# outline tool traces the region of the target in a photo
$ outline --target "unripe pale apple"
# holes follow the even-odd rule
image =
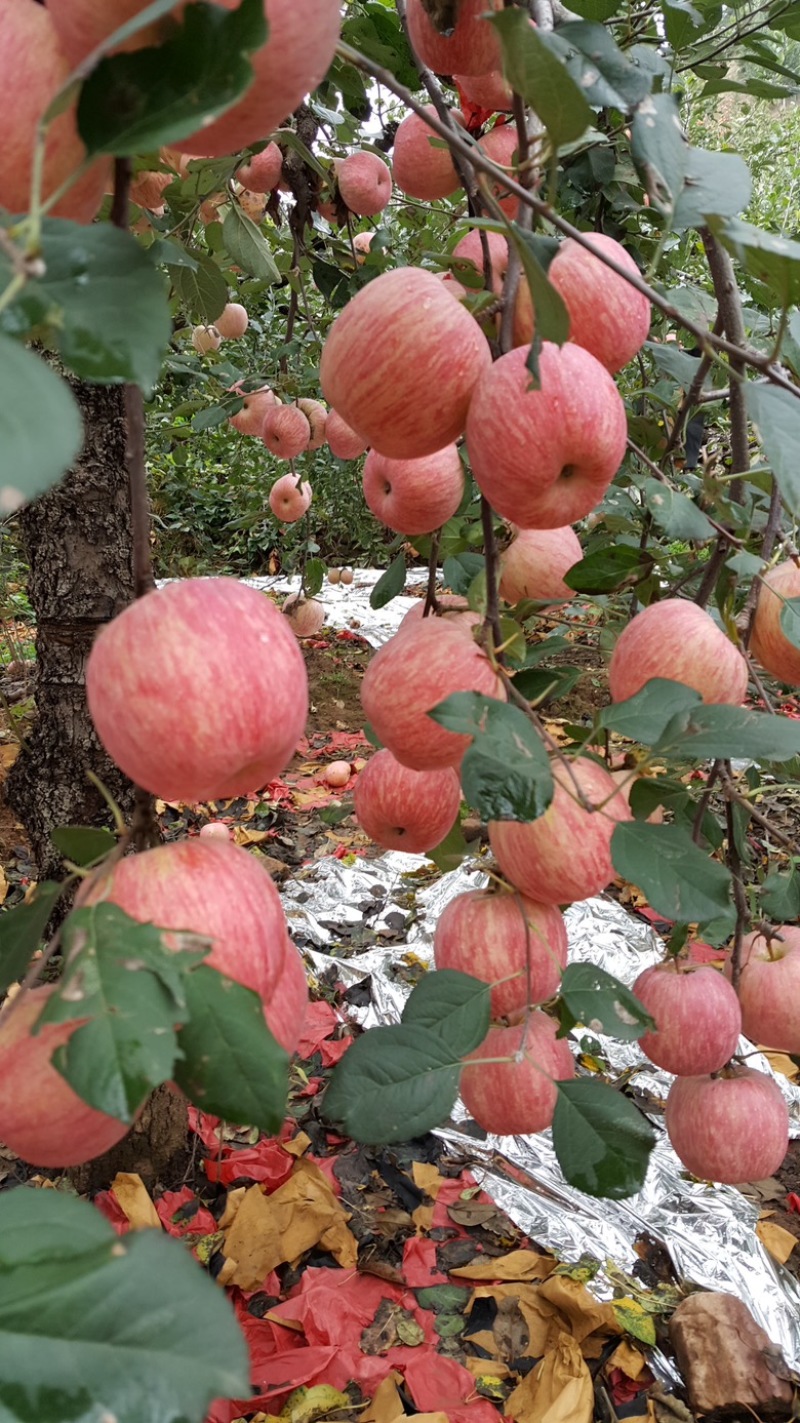
[[[143,171],[136,174],[132,180],[130,192],[131,201],[138,206],[149,210],[159,215],[163,215],[164,205],[163,196],[164,190],[175,180],[172,174],[153,171]]]
[[[203,825],[200,829],[199,834],[201,838],[218,839],[230,841],[232,837],[231,829],[229,825],[224,822],[218,821],[211,821]]]
[[[281,179],[283,160],[283,152],[276,143],[270,142],[264,150],[254,156],[236,172],[236,178],[244,187],[252,192],[267,194],[277,187]]]
[[[219,209],[224,205],[228,198],[227,194],[219,193],[213,195],[202,202],[198,211],[198,216],[205,227],[220,220]]]
[[[341,26],[340,0],[264,0],[264,10],[269,28],[267,40],[257,52],[248,57],[254,71],[253,82],[240,100],[214,121],[181,143],[185,152],[214,156],[236,153],[250,144],[261,142],[295,110],[304,97],[315,89],[325,76],[333,58]],[[217,0],[228,10],[236,8],[239,0]]]
[[[391,198],[392,188],[392,174],[385,161],[370,151],[360,151],[351,154],[336,165],[336,176],[340,197],[349,211],[359,216],[373,216],[383,211]]]
[[[455,692],[473,691],[502,700],[506,699],[503,687],[483,650],[460,630],[441,619],[424,619],[416,626],[387,641],[372,658],[364,677],[361,690],[362,706],[380,741],[406,766],[417,771],[458,766],[470,744],[470,737],[446,730],[426,714]]]
[[[701,1076],[676,1078],[668,1094],[665,1117],[667,1131],[674,1150],[688,1171],[700,1178],[733,1185],[770,1178],[781,1165],[788,1147],[788,1110],[776,1081],[760,1072],[743,1066],[729,1069],[720,1077]]]
[[[243,395],[243,408],[230,418],[230,424],[241,434],[260,438],[267,410],[275,406],[278,402],[274,392],[266,386],[256,391]]]
[[[360,773],[354,792],[355,813],[361,827],[369,837],[384,848],[423,854],[440,844],[452,827],[457,817],[461,800],[461,787],[456,771],[448,768],[423,771],[413,770],[400,763],[390,751],[383,749],[375,754]]]
[[[730,984],[717,969],[707,965],[681,964],[672,961],[649,967],[637,978],[632,991],[655,1021],[657,1030],[648,1032],[639,1040],[639,1046],[651,1061],[666,1071],[677,1075],[694,1077],[715,1072],[724,1067],[736,1050],[742,1029],[742,1014],[737,996]]]
[[[456,170],[449,149],[419,114],[411,112],[401,123],[396,133],[393,149],[393,173],[395,184],[405,195],[424,201],[446,198],[461,188],[461,180]],[[465,126],[463,115],[457,109],[451,112],[452,119],[461,127]],[[437,115],[433,105],[426,105],[425,114]]]
[[[442,450],[421,458],[401,460],[391,459],[373,450],[368,454],[363,471],[363,489],[366,502],[372,513],[390,529],[410,535],[427,533],[439,528],[457,513],[464,494],[464,473],[457,446],[453,443]]]
[[[356,261],[359,266],[363,266],[370,251],[372,243],[375,233],[371,231],[356,233],[353,239],[353,248],[356,254]]]
[[[308,704],[307,681],[303,657],[273,602],[254,589],[229,578],[199,578],[171,584],[136,601],[100,631],[87,661],[86,684],[88,703],[95,729],[109,755],[136,784],[168,801],[196,802],[238,796],[262,787],[277,777],[288,763],[305,728]]]
[[[81,1099],[51,1062],[54,1052],[67,1043],[81,1021],[46,1025],[35,1037],[31,1032],[56,986],[51,984],[26,990],[23,1001],[0,1014],[0,1140],[5,1147],[32,1165],[47,1168],[73,1167],[107,1152],[127,1134],[130,1126],[93,1108]]]
[[[341,570],[340,578],[340,582],[345,585],[350,585],[353,583],[354,577],[352,570],[348,569]]]
[[[588,352],[569,343],[560,348],[545,341],[540,354],[541,389],[531,390],[526,351],[520,347],[502,356],[480,376],[474,391],[466,427],[466,440],[474,477],[494,510],[523,528],[558,529],[585,516],[603,497],[622,460],[627,441],[627,419],[624,404],[609,373]]]
[[[0,207],[15,215],[28,212],[33,159],[38,123],[71,70],[61,46],[51,11],[31,0],[2,0],[0,7],[0,83],[6,119],[0,151]],[[41,196],[46,199],[77,171],[86,157],[86,149],[77,131],[76,98],[50,124],[46,143]],[[112,160],[102,157],[62,197],[48,215],[90,223],[102,203]]]
[[[502,9],[502,0],[463,0],[458,9],[452,34],[442,34],[436,28],[429,17],[422,0],[407,0],[407,22],[412,46],[420,60],[437,74],[452,75],[456,72],[466,74],[481,74],[501,68],[501,52],[498,38],[493,26],[485,17],[489,11]]]
[[[328,411],[322,402],[315,399],[306,397],[298,400],[297,405],[309,422],[311,432],[308,447],[309,451],[314,451],[322,447],[325,442]]]
[[[565,239],[550,266],[547,277],[565,301],[570,320],[570,341],[586,349],[612,374],[621,369],[638,353],[647,338],[650,324],[650,304],[646,297],[573,239]],[[514,345],[530,345],[534,330],[534,311],[529,287],[524,277],[519,285],[514,320]],[[636,275],[640,273],[633,259],[615,239],[604,234],[588,233],[587,237],[593,247],[613,259],[618,265]]]
[[[331,763],[326,767],[323,773],[325,783],[332,787],[337,788],[345,786],[349,781],[352,774],[352,770],[350,762],[338,760]]]
[[[227,303],[221,314],[215,321],[215,327],[223,339],[240,339],[245,333],[249,324],[248,314],[244,306],[239,303]]]
[[[510,111],[513,106],[513,92],[505,80],[501,70],[497,70],[473,75],[459,74],[452,75],[456,86],[466,99],[477,106],[494,111]]]
[[[519,530],[508,547],[500,556],[500,596],[513,605],[527,599],[552,602],[573,598],[576,594],[564,583],[564,576],[574,564],[582,559],[582,549],[577,536],[570,526],[545,530],[531,529]]]
[[[453,301],[433,273],[406,266],[380,275],[354,296],[334,322],[323,349],[320,367],[321,385],[327,400],[366,441],[391,458],[415,458],[436,452],[463,433],[472,394],[481,373],[491,367],[491,351],[479,326],[460,304]]]
[[[519,145],[516,126],[513,122],[495,124],[480,140],[479,145],[486,157],[502,168],[512,170],[509,176],[516,176],[513,172]],[[516,217],[520,199],[508,192],[505,184],[492,182],[491,189],[498,201],[501,208],[508,216]]]
[[[293,459],[308,448],[311,435],[310,421],[297,406],[292,405],[268,407],[264,417],[261,434],[262,441],[273,454],[282,459]]]
[[[338,412],[333,409],[329,411],[326,423],[326,440],[333,455],[338,458],[346,460],[352,460],[359,457],[368,449],[368,441],[350,427]]]
[[[316,600],[303,597],[299,594],[290,594],[282,605],[282,612],[296,638],[300,639],[317,635],[323,627],[325,615],[323,604]]]
[[[520,894],[487,890],[470,890],[456,896],[445,907],[436,925],[433,948],[436,968],[457,970],[493,984],[491,995],[491,1015],[493,1020],[519,1018],[530,1005],[543,1002],[556,993],[567,961],[567,934],[563,916],[555,906],[540,904]]]
[[[556,1038],[557,1023],[536,1009],[525,1023],[510,1027],[492,1027],[481,1045],[464,1060],[460,1081],[460,1093],[465,1106],[476,1122],[487,1131],[497,1135],[521,1135],[543,1131],[551,1125],[557,1101],[556,1082],[574,1078],[574,1062],[566,1040]],[[497,1058],[510,1059],[502,1062],[486,1061]]]
[[[612,699],[618,702],[632,697],[652,678],[665,678],[682,683],[698,692],[705,703],[742,704],[747,692],[748,674],[746,660],[710,615],[691,601],[669,598],[652,604],[634,617],[618,637],[609,666],[609,683]]]
[[[769,942],[761,932],[745,936],[742,945],[742,970],[738,991],[741,1004],[743,1032],[754,1043],[793,1054],[800,1054],[800,927],[785,924],[777,928]]]
[[[299,482],[293,474],[285,474],[273,485],[269,497],[269,506],[275,516],[283,522],[292,523],[298,520],[306,513],[312,502],[312,490],[309,481]]]
[[[214,325],[201,326],[194,327],[192,334],[192,344],[196,352],[201,355],[218,350],[222,341],[222,335]]]
[[[329,583],[333,585],[339,584],[342,571],[337,568],[333,568],[328,571],[327,579]]]
[[[615,876],[611,856],[611,839],[617,823],[633,819],[626,800],[607,771],[595,762],[584,758],[571,762],[568,768],[559,760],[554,760],[552,767],[555,789],[552,802],[545,814],[532,822],[496,821],[489,824],[490,844],[504,875],[520,892],[541,903],[563,904],[599,894]],[[579,793],[590,806],[601,807],[595,810],[586,809],[578,800]]]
[[[425,618],[425,598],[420,598],[402,618],[395,636],[399,636],[405,631],[409,631],[423,621],[443,621],[461,627],[469,636],[474,626],[478,625],[481,619],[470,610],[467,600],[462,596],[450,594],[438,594],[437,599],[439,612],[430,611]]]
[[[489,231],[483,234],[487,241],[492,273],[492,288],[498,295],[502,292],[503,282],[507,271],[509,259],[509,249],[507,240],[502,234]],[[459,240],[452,252],[451,256],[458,261],[468,263],[484,276],[484,260],[482,234],[478,229],[472,229]]]
[[[787,599],[800,598],[800,568],[790,559],[768,571],[762,578],[754,618],[750,648],[752,653],[765,669],[780,681],[793,686],[800,686],[800,650],[788,639],[781,626],[781,616]]]

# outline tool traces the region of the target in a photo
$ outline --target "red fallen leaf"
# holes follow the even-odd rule
[[[654,1382],[654,1377],[648,1368],[644,1368],[637,1379],[632,1379],[620,1368],[614,1368],[608,1374],[611,1398],[615,1406],[620,1406],[630,1402]]]
[[[688,953],[690,961],[698,963],[712,963],[724,961],[727,956],[726,949],[715,948],[701,941],[691,941]]]
[[[199,1137],[203,1145],[212,1150],[219,1150],[220,1139],[216,1132],[220,1124],[220,1118],[207,1114],[190,1104],[188,1108],[188,1120],[190,1130]]]
[[[325,1084],[325,1080],[321,1077],[311,1077],[308,1081],[305,1087],[297,1091],[294,1096],[299,1099],[303,1099],[312,1097],[318,1093]]]
[[[791,1191],[787,1194],[786,1200],[788,1211],[800,1214],[800,1195]]]
[[[112,1225],[117,1235],[125,1235],[130,1229],[130,1222],[112,1192],[107,1190],[98,1193],[92,1201],[95,1206]]]
[[[475,1193],[476,1182],[471,1173],[465,1169],[458,1178],[445,1180],[440,1187],[434,1204],[433,1221],[433,1228],[447,1227],[453,1234],[453,1238],[466,1238],[471,1233],[465,1228],[457,1225],[448,1214],[448,1208],[460,1201],[463,1191],[475,1192],[469,1196],[471,1202],[494,1205],[489,1196],[482,1191]]]
[[[276,1189],[286,1181],[291,1174],[295,1158],[285,1151],[280,1143],[272,1139],[263,1138],[254,1147],[230,1150],[226,1149],[221,1156],[216,1156],[205,1161],[204,1168],[209,1181],[227,1186],[236,1180],[242,1179],[265,1184],[270,1191]]]
[[[459,107],[464,116],[468,132],[475,134],[493,117],[494,111],[480,107],[469,100],[457,81],[455,86],[459,95]]]
[[[198,1203],[198,1209],[194,1214],[176,1221],[175,1217],[187,1204],[197,1201],[197,1197],[187,1185],[177,1191],[166,1191],[155,1203],[157,1213],[166,1231],[173,1236],[199,1235],[203,1236],[213,1234],[219,1227],[212,1213],[204,1206]]]
[[[418,1289],[449,1282],[448,1277],[439,1270],[436,1252],[436,1242],[427,1238],[415,1236],[407,1239],[404,1245],[402,1270],[405,1281],[409,1288]]]
[[[492,1404],[477,1397],[474,1377],[456,1360],[442,1356],[433,1351],[423,1353],[418,1351],[405,1367],[405,1383],[419,1412],[445,1412],[450,1423],[498,1423],[497,1410]]]
[[[352,854],[357,857],[363,857],[366,852],[362,849],[357,849],[340,843],[333,852],[333,857],[341,860]]]
[[[308,1059],[319,1049],[323,1041],[331,1036],[342,1024],[344,1020],[341,1014],[328,1002],[321,1000],[309,1004],[307,1010],[302,1033],[296,1051],[297,1056],[303,1060]]]
[[[327,1068],[336,1064],[344,1055],[353,1042],[353,1038],[348,1036],[337,1040],[324,1042],[320,1047],[322,1065]]]
[[[411,1314],[424,1334],[424,1343],[417,1345],[396,1345],[380,1357],[402,1368],[422,1349],[430,1350],[437,1341],[432,1313],[419,1307],[412,1292],[402,1287],[357,1271],[322,1267],[310,1267],[304,1271],[300,1282],[270,1314],[273,1321],[282,1317],[300,1322],[310,1346],[331,1344],[343,1352],[350,1348],[359,1353],[362,1333],[373,1321],[378,1310],[386,1300]]]

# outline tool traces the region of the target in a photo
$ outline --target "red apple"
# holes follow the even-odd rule
[[[564,576],[582,557],[582,549],[577,536],[570,526],[545,530],[531,529],[519,530],[500,558],[500,596],[513,605],[527,599],[550,602],[562,601],[574,597],[575,593],[564,582]]]
[[[760,932],[745,936],[742,946],[742,971],[738,991],[741,1007],[743,1032],[754,1043],[793,1054],[800,1054],[800,927],[784,924],[775,930],[775,937],[768,939]]]
[[[519,144],[516,127],[513,122],[498,123],[481,138],[479,145],[486,157],[499,166],[510,171],[510,176],[516,176],[514,170]],[[492,191],[498,200],[502,210],[510,217],[516,217],[519,205],[519,199],[508,191],[503,183],[491,183]]]
[[[480,624],[481,619],[469,609],[468,601],[459,595],[447,594],[437,594],[437,600],[440,612],[435,613],[431,610],[425,618],[425,598],[419,599],[402,618],[395,635],[397,636],[417,626],[420,621],[430,621],[434,623],[442,619],[462,628],[467,634],[471,634],[472,628]]]
[[[437,921],[434,938],[434,954],[436,969],[455,969],[494,985],[491,994],[491,1018],[515,1019],[523,1014],[528,1006],[545,1001],[556,993],[567,958],[567,934],[563,916],[555,906],[537,903],[517,893],[498,892],[492,889],[466,891],[451,899]]]
[[[439,528],[457,513],[464,494],[464,473],[457,446],[453,444],[422,458],[401,460],[389,458],[373,450],[368,454],[363,471],[363,489],[366,502],[372,513],[390,529],[410,535],[427,533]]]
[[[390,169],[383,159],[368,151],[359,151],[351,154],[336,165],[336,176],[340,197],[349,211],[359,216],[373,216],[383,211],[391,198],[392,180]]]
[[[387,641],[372,658],[364,677],[361,690],[362,707],[378,738],[405,766],[419,771],[459,765],[470,743],[470,737],[449,731],[426,714],[453,693],[470,690],[504,701],[503,686],[482,649],[458,628],[440,619],[424,619],[416,626]]]
[[[650,605],[630,621],[616,642],[609,667],[609,682],[612,700],[619,702],[632,697],[654,678],[665,678],[682,683],[698,692],[706,703],[725,703],[740,705],[746,696],[748,677],[747,665],[743,656],[709,614],[692,602],[677,598],[668,598]]]
[[[276,406],[268,407],[264,417],[261,434],[262,441],[273,454],[282,459],[293,459],[308,448],[311,436],[310,421],[296,405]]]
[[[453,79],[459,92],[471,103],[487,110],[502,111],[510,111],[513,106],[513,92],[505,80],[501,69],[473,75],[454,74]]]
[[[260,153],[253,155],[247,163],[237,170],[236,179],[248,190],[260,193],[268,193],[274,190],[281,180],[283,159],[283,152],[276,143],[271,142]]]
[[[461,0],[451,35],[443,34],[434,25],[422,0],[408,0],[407,21],[411,43],[419,59],[437,74],[452,75],[456,72],[466,74],[481,74],[501,68],[501,51],[499,41],[493,26],[485,17],[487,12],[502,9],[502,0]]]
[[[314,451],[322,447],[325,442],[328,412],[325,406],[321,401],[311,398],[300,398],[297,402],[298,407],[306,417],[310,426],[311,434],[308,446],[308,451]]]
[[[709,966],[681,963],[672,961],[650,967],[641,973],[633,986],[633,992],[656,1022],[656,1030],[646,1033],[639,1041],[639,1046],[651,1061],[668,1072],[683,1076],[698,1076],[718,1071],[728,1062],[736,1050],[742,1029],[742,1014],[736,993],[718,970]]]
[[[668,1094],[665,1119],[668,1134],[674,1150],[687,1170],[697,1177],[733,1185],[770,1178],[782,1164],[788,1145],[788,1110],[776,1081],[760,1072],[743,1066],[729,1069],[720,1077],[700,1076],[675,1078]]]
[[[36,1037],[31,1033],[56,985],[45,985],[25,992],[24,1000],[13,1007],[13,1014],[0,1013],[0,1079],[3,1085],[0,1100],[0,1140],[8,1149],[32,1165],[52,1169],[78,1165],[111,1150],[127,1133],[130,1126],[93,1108],[83,1101],[50,1062],[56,1050],[67,1043],[81,1021],[45,1025]]]
[[[492,1027],[482,1044],[465,1059],[461,1074],[460,1093],[465,1106],[476,1122],[487,1131],[497,1135],[518,1135],[541,1132],[551,1125],[557,1101],[557,1082],[574,1078],[573,1058],[566,1041],[556,1037],[557,1024],[538,1009],[532,1013],[526,1023],[510,1027]],[[486,1059],[509,1059],[498,1062]]]
[[[111,757],[134,782],[166,800],[196,802],[238,796],[267,785],[286,767],[304,730],[308,708],[307,679],[303,657],[275,605],[261,593],[230,578],[208,578],[173,583],[138,600],[100,631],[88,659],[86,678],[88,705],[97,734]]]
[[[560,348],[545,341],[540,354],[541,389],[531,390],[526,351],[518,348],[501,357],[480,376],[474,391],[466,427],[467,446],[476,482],[494,509],[523,528],[560,528],[588,514],[603,497],[622,460],[627,441],[627,421],[624,404],[610,375],[588,352],[569,343]]]
[[[570,341],[587,350],[612,374],[621,369],[638,353],[648,336],[650,323],[650,304],[646,297],[573,239],[565,239],[551,264],[548,274],[550,280],[565,302],[570,318]],[[527,281],[523,279],[519,286],[514,323],[515,345],[530,345],[534,328],[533,306]],[[634,274],[639,274],[636,264],[622,246],[612,237],[602,234],[586,234],[593,248],[613,259],[618,265]]]
[[[306,513],[312,502],[312,490],[309,481],[299,482],[293,474],[287,474],[276,481],[269,494],[269,506],[275,516],[285,523],[295,523]]]
[[[320,369],[321,385],[327,400],[367,442],[391,458],[415,458],[436,452],[463,433],[472,394],[481,372],[491,367],[491,352],[481,329],[467,311],[451,298],[432,272],[405,267],[382,274],[359,291],[335,320],[323,348]]]
[[[302,957],[290,940],[284,966],[273,989],[269,1000],[263,1003],[267,1025],[280,1046],[290,1054],[294,1053],[301,1037],[309,1001],[308,983]]]
[[[199,834],[201,838],[217,839],[221,839],[229,842],[232,837],[231,829],[229,825],[224,822],[218,821],[209,821],[200,828]]]
[[[384,749],[377,752],[360,773],[354,792],[355,813],[361,827],[369,837],[384,848],[424,854],[439,844],[451,829],[457,817],[461,800],[461,789],[457,773],[450,768],[422,771],[413,770],[400,763],[390,751]]]
[[[611,857],[611,839],[617,823],[632,819],[626,800],[607,771],[594,761],[579,758],[566,767],[560,760],[554,760],[552,768],[555,785],[553,800],[544,815],[532,822],[496,821],[489,824],[490,844],[503,873],[518,890],[538,902],[560,904],[593,896],[605,888],[615,875]],[[586,809],[577,798],[583,797],[593,809]]]
[[[353,239],[353,248],[356,253],[356,261],[359,266],[363,266],[370,251],[375,234],[373,231],[363,231],[356,234]]]
[[[492,289],[497,295],[501,294],[509,260],[509,251],[507,239],[499,233],[488,231],[483,234],[487,241],[492,275]],[[483,275],[485,268],[482,235],[478,229],[472,229],[462,237],[454,247],[451,256],[458,262],[468,263]]]
[[[47,8],[57,32],[59,43],[71,68],[87,57],[100,43],[138,14],[149,4],[151,0],[47,0]],[[120,46],[120,50],[132,50],[160,43],[168,36],[171,20],[168,18],[151,24],[140,30],[126,43]]]
[[[262,430],[267,410],[278,404],[277,398],[272,390],[265,386],[253,392],[243,396],[243,408],[230,418],[230,423],[238,432],[249,436],[260,437]]]
[[[325,613],[323,604],[315,599],[306,598],[298,594],[290,594],[283,603],[282,612],[297,639],[316,636],[324,625]]]
[[[422,201],[430,201],[445,198],[455,193],[462,185],[448,147],[418,113],[410,113],[401,123],[395,136],[393,151],[393,171],[395,184],[404,194]],[[460,127],[464,127],[464,119],[459,110],[453,110],[450,115]],[[426,105],[425,112],[433,116],[437,112],[432,105]]]
[[[239,303],[227,303],[220,316],[216,319],[214,324],[217,330],[224,339],[240,339],[245,333],[249,324],[248,314],[244,306]]]
[[[323,773],[326,784],[337,789],[346,786],[352,775],[351,762],[339,760],[328,764]]]
[[[368,447],[368,441],[364,439],[351,428],[337,411],[330,410],[326,423],[326,439],[332,454],[339,459],[352,460],[357,458],[365,452]]]
[[[800,598],[800,567],[790,558],[763,575],[756,606],[750,647],[753,654],[765,669],[780,681],[793,686],[800,686],[800,651],[785,634],[781,626],[781,616],[787,599]]]

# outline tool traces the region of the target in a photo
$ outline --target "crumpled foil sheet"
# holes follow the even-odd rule
[[[326,625],[336,628],[355,631],[375,648],[385,643],[396,631],[403,616],[420,600],[416,597],[399,595],[378,612],[371,608],[369,601],[372,589],[385,570],[359,569],[354,570],[353,584],[347,585],[325,583],[315,598],[324,604]],[[240,580],[257,588],[283,596],[299,590],[300,576],[268,576]],[[407,569],[407,586],[424,589],[427,583],[428,571],[426,565]]]
[[[630,1273],[638,1258],[633,1244],[644,1232],[667,1249],[680,1280],[742,1297],[792,1367],[800,1369],[800,1284],[771,1258],[755,1234],[759,1208],[734,1188],[688,1181],[656,1114],[652,1119],[659,1135],[642,1191],[621,1203],[589,1197],[566,1183],[555,1159],[550,1132],[524,1137],[471,1136],[475,1129],[459,1102],[450,1123],[437,1132],[450,1152],[471,1169],[484,1189],[525,1233],[569,1262],[588,1254],[602,1265],[591,1287],[600,1298],[612,1296],[615,1268]],[[474,861],[429,883],[430,862],[419,856],[391,852],[349,866],[330,857],[318,862],[284,885],[283,900],[291,931],[317,975],[332,970],[345,987],[369,981],[369,1004],[346,1010],[363,1027],[398,1022],[409,991],[409,967],[431,963],[433,928],[443,907],[458,893],[485,885],[486,877]],[[612,900],[598,897],[572,905],[566,914],[571,961],[591,960],[630,986],[643,968],[660,960],[664,949],[652,930]],[[646,1061],[635,1045],[600,1037],[603,1053],[614,1072],[627,1071]],[[635,1086],[661,1102],[672,1078],[648,1063],[634,1078]],[[348,925],[390,935],[389,941],[354,954],[341,950],[348,941]],[[800,1135],[800,1088],[777,1076],[790,1110],[792,1135]],[[657,1354],[652,1364],[667,1381],[678,1378],[670,1362]],[[750,1061],[771,1074],[767,1060],[758,1056]]]

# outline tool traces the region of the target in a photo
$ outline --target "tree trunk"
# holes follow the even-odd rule
[[[137,1173],[151,1192],[158,1184],[169,1189],[178,1187],[184,1179],[190,1159],[187,1145],[188,1129],[188,1110],[186,1097],[166,1084],[162,1084],[150,1096],[128,1135],[105,1155],[69,1170],[67,1175],[80,1194],[94,1195],[97,1191],[108,1188],[118,1172]]]
[[[132,538],[123,387],[86,384],[68,377],[83,414],[86,442],[77,463],[60,484],[24,509],[20,523],[29,567],[29,597],[37,625],[36,722],[7,780],[7,798],[28,833],[40,878],[59,875],[64,866],[49,837],[52,828],[66,824],[101,825],[111,823],[109,808],[86,774],[93,771],[125,810],[133,805],[133,787],[100,748],[85,705],[84,666],[98,628],[121,611],[133,599]]]

